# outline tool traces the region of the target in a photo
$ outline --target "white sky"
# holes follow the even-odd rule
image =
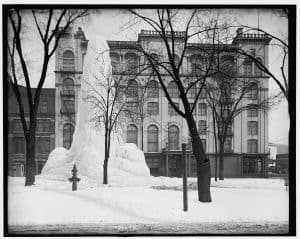
[[[137,34],[141,28],[152,29],[144,25],[138,25],[133,29],[122,31],[120,29],[123,24],[127,22],[130,18],[129,14],[122,13],[118,10],[102,9],[93,14],[87,19],[78,23],[83,29],[86,35],[87,39],[91,38],[95,35],[99,35],[105,39],[110,40],[137,40]],[[271,10],[233,9],[222,9],[221,13],[225,12],[242,24],[253,26],[257,26],[258,22],[258,14],[259,16],[259,23],[261,28],[266,30],[266,31],[282,38],[287,35],[287,23],[285,19],[279,17]],[[288,137],[289,121],[286,101],[282,103],[269,112],[269,142],[284,144],[288,144]],[[271,72],[280,78],[280,62],[282,58],[278,50],[270,45],[269,65]],[[54,70],[54,58],[53,58],[48,71],[48,76],[46,81],[44,87],[55,87]],[[28,45],[29,55],[31,57],[31,53],[35,51],[34,55],[38,58],[37,45],[32,43],[32,37],[35,34],[31,34],[30,40]],[[269,89],[270,93],[278,92],[278,88],[274,81],[270,79],[269,84]],[[33,69],[32,74],[38,76],[37,72],[40,67],[36,67],[39,61],[34,60]]]

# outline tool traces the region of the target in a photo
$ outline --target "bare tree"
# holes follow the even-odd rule
[[[166,52],[166,59],[152,55],[149,49],[137,49],[143,54],[146,59],[148,64],[154,72],[169,103],[178,114],[186,120],[192,140],[193,152],[196,159],[198,188],[198,199],[202,202],[211,202],[210,185],[210,164],[209,160],[206,156],[201,140],[198,133],[193,113],[205,82],[207,78],[214,74],[212,65],[213,59],[213,51],[203,51],[208,64],[206,69],[203,69],[203,74],[192,80],[191,84],[187,85],[181,73],[183,70],[183,63],[188,57],[188,48],[192,50],[193,46],[187,43],[190,39],[200,34],[204,34],[208,31],[214,32],[215,26],[212,26],[210,29],[193,26],[194,21],[197,14],[197,10],[186,11],[186,15],[190,15],[182,27],[185,31],[177,32],[173,29],[176,27],[176,18],[180,12],[179,10],[163,9],[157,9],[153,17],[148,17],[147,15],[135,10],[129,10],[134,16],[136,22],[142,22],[148,24],[162,41],[162,51]],[[165,73],[174,81],[174,86],[177,96],[171,93],[164,78]],[[174,101],[174,96],[179,97],[184,107],[184,112],[179,108]],[[189,92],[196,88],[196,94],[191,105],[188,98]],[[129,26],[133,26],[130,22]],[[177,41],[180,37],[181,41]]]
[[[34,184],[36,171],[35,152],[36,130],[36,120],[40,97],[47,73],[50,60],[57,48],[60,39],[66,29],[77,20],[87,15],[88,11],[86,10],[70,10],[64,9],[58,10],[52,9],[27,11],[10,8],[5,9],[9,21],[7,36],[12,36],[8,40],[7,49],[9,66],[6,72],[7,74],[6,78],[13,90],[15,96],[17,100],[26,143],[25,186],[30,186]],[[28,58],[25,54],[26,50],[24,46],[24,35],[26,32],[26,28],[27,20],[23,19],[27,16],[31,16],[33,20],[33,27],[38,33],[37,39],[42,46],[42,51],[43,55],[39,78],[35,93],[32,88],[33,82],[28,63]],[[22,101],[19,86],[20,78],[24,79],[26,88],[27,97],[27,102]],[[26,122],[24,108],[24,104],[28,104],[29,114],[29,122]],[[20,65],[21,73],[18,74],[17,65]]]
[[[228,141],[229,146],[231,146],[233,131],[233,123],[235,118],[244,111],[249,110],[255,112],[257,115],[259,110],[263,112],[268,111],[269,99],[258,99],[258,91],[257,82],[251,79],[243,78],[237,78],[234,66],[234,62],[228,57],[229,61],[223,60],[222,62],[221,71],[211,82],[206,84],[205,88],[207,92],[207,101],[212,112],[214,129],[213,130],[215,142],[215,181],[217,178],[217,159],[219,155],[219,179],[224,181],[224,154],[227,149],[225,149],[225,142]],[[255,104],[247,105],[242,104],[242,100],[247,98],[247,96],[259,101]],[[250,92],[250,96],[246,93]]]

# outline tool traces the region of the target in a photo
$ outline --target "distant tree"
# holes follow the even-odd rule
[[[87,16],[88,10],[47,9],[43,10],[34,10],[28,11],[6,7],[5,11],[8,17],[8,31],[6,36],[8,37],[7,51],[8,55],[8,69],[6,69],[7,77],[5,77],[8,81],[12,89],[17,100],[26,143],[25,185],[25,186],[32,186],[35,182],[36,167],[35,156],[36,128],[36,121],[41,92],[47,75],[49,63],[58,46],[59,41],[65,30],[78,19]],[[33,22],[33,29],[38,33],[37,40],[42,46],[42,60],[40,75],[35,93],[32,90],[33,78],[29,64],[32,54],[26,57],[25,41],[24,35],[28,34],[28,16]],[[27,102],[24,102],[21,97],[19,86],[20,80],[25,81]],[[27,122],[25,118],[24,104],[28,104],[29,114],[29,121]],[[34,34],[32,30],[29,34]]]

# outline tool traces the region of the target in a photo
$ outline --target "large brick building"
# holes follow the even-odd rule
[[[185,120],[175,113],[169,104],[156,78],[152,77],[150,87],[144,107],[148,115],[142,124],[128,120],[127,128],[122,132],[126,141],[135,143],[144,151],[147,163],[153,175],[181,176],[181,143],[189,138],[188,129]],[[75,124],[75,117],[77,109],[78,93],[80,86],[84,56],[88,42],[80,28],[74,33],[70,28],[65,34],[56,53],[55,75],[56,89],[56,96],[55,100],[56,110],[55,120],[56,124],[56,138],[55,143],[56,147],[61,146],[69,148]],[[225,177],[263,177],[267,176],[268,156],[268,112],[263,110],[250,110],[243,112],[234,119],[230,135],[225,145],[225,166],[224,170]],[[137,64],[133,69],[137,70],[146,61],[136,48],[142,48],[158,56],[166,56],[162,40],[156,32],[143,30],[139,33],[137,41],[108,41],[114,77],[121,74],[120,70],[123,66]],[[268,97],[268,78],[253,63],[236,57],[233,64],[243,66],[238,68],[238,77],[252,79],[255,83],[253,88],[241,104],[255,104]],[[206,128],[205,133],[199,133],[208,156],[211,161],[212,176],[214,173],[214,144],[212,124],[212,115],[207,103],[206,95],[203,94],[196,107],[195,118],[200,132],[202,128]],[[268,62],[268,44],[270,40],[267,36],[259,34],[243,34],[242,29],[238,29],[237,34],[233,41],[229,46],[240,47],[254,55],[267,66]],[[188,57],[184,60],[181,74],[187,82],[194,77],[192,61],[198,56],[193,44],[189,44],[187,50]],[[134,72],[128,70],[124,77],[124,82],[130,82],[134,91],[139,89],[139,85],[143,85],[150,76],[151,71],[145,71],[136,78]],[[164,78],[172,96],[182,110],[182,106],[170,77],[166,74]],[[196,172],[195,161],[189,149],[188,154],[188,176],[194,176]],[[175,32],[178,48],[183,41],[184,32]],[[129,104],[135,104],[135,98],[128,97]],[[193,100],[192,94],[189,101]]]
[[[36,141],[36,154],[35,154],[37,166],[37,174],[40,174],[41,170],[48,158],[49,153],[54,149],[55,145],[55,89],[51,88],[43,88],[40,101],[37,118]],[[26,147],[24,135],[18,106],[15,96],[11,88],[8,88],[8,161],[9,170],[8,174],[11,176],[23,176],[25,167]],[[19,86],[20,91],[23,102],[27,102],[26,91],[26,87]],[[29,121],[29,112],[28,105],[24,103],[25,116],[27,121]],[[35,89],[33,89],[33,93],[35,93]]]

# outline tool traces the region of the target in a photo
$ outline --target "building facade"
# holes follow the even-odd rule
[[[189,132],[185,120],[177,114],[170,105],[156,78],[149,69],[140,69],[146,60],[139,49],[144,49],[155,57],[166,58],[167,54],[160,36],[154,31],[143,30],[139,33],[137,41],[108,41],[114,78],[122,75],[124,82],[131,82],[127,99],[129,105],[134,108],[136,103],[136,96],[141,86],[149,83],[144,106],[144,110],[148,114],[141,124],[129,119],[123,133],[125,142],[136,143],[139,148],[143,150],[152,175],[177,176],[181,176],[181,159],[182,155],[181,144],[189,141]],[[75,34],[71,30],[67,31],[61,41],[56,54],[55,74],[56,92],[55,104],[56,108],[55,122],[56,136],[55,143],[56,147],[69,147],[71,143],[74,129],[78,95],[82,78],[82,66],[88,42],[82,30],[78,29]],[[241,113],[234,119],[229,137],[225,144],[224,177],[266,177],[268,164],[268,112],[264,110],[249,110]],[[253,86],[241,103],[243,105],[257,104],[268,97],[268,78],[256,67],[254,63],[246,59],[235,58],[234,62],[238,77],[253,80]],[[211,162],[211,175],[214,175],[214,146],[212,114],[207,101],[207,97],[204,91],[197,103],[194,114],[200,136],[207,154]],[[238,29],[236,36],[229,46],[234,47],[239,47],[250,53],[268,66],[268,44],[270,40],[266,35],[243,33],[242,29]],[[195,70],[192,63],[196,60],[199,54],[195,49],[196,43],[188,43],[187,56],[183,61],[183,66],[180,73],[183,79],[187,84],[195,78]],[[170,76],[166,73],[163,77],[171,97],[178,106],[183,109],[176,87]],[[196,176],[196,163],[190,147],[188,150],[188,176]],[[184,41],[185,32],[175,32],[176,45],[179,53]],[[195,96],[191,93],[189,97],[191,104]]]
[[[40,174],[43,167],[48,158],[49,154],[55,147],[55,89],[51,88],[43,88],[40,99],[37,118],[36,139],[36,150],[35,154],[37,169],[37,174]],[[18,105],[14,94],[11,88],[8,88],[8,158],[9,176],[24,176],[26,149],[25,139],[22,126]],[[20,91],[23,102],[27,102],[26,87],[19,86]],[[28,105],[24,104],[25,117],[28,123],[29,119],[29,112]],[[33,89],[33,93],[35,93],[35,89]]]

